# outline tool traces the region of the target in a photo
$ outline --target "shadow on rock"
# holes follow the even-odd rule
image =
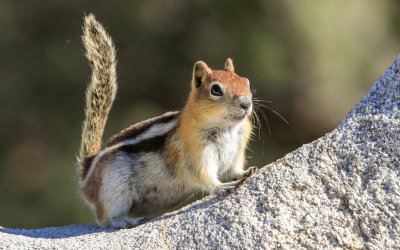
[[[109,229],[101,228],[95,225],[89,224],[83,224],[81,225],[72,225],[61,227],[52,227],[40,229],[18,229],[0,228],[0,232],[16,235],[20,235],[28,237],[36,238],[55,239],[75,237],[83,235],[104,232],[113,232],[117,229]]]

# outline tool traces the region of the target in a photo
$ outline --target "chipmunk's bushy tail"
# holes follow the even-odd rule
[[[86,116],[83,125],[81,147],[78,161],[79,167],[79,173],[82,178],[86,175],[93,156],[97,154],[101,148],[101,143],[104,129],[107,118],[115,97],[117,89],[116,68],[116,51],[112,40],[103,27],[95,18],[93,14],[90,14],[84,18],[83,34],[82,39],[86,50],[86,54],[92,69],[91,80],[86,91],[86,107],[85,112]]]

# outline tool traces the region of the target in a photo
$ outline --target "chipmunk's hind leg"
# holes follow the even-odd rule
[[[126,228],[133,228],[148,221],[144,218],[129,218],[132,206],[139,198],[139,197],[134,184],[134,179],[132,175],[132,168],[137,167],[135,161],[123,154],[118,154],[114,159],[108,162],[109,166],[105,172],[104,177],[103,184],[101,188],[101,193],[100,197],[104,207],[105,215],[102,220],[98,219],[100,225],[119,229]]]
[[[123,184],[120,184],[120,187],[112,190],[114,191],[103,194],[106,201],[107,202],[103,202],[106,213],[102,221],[98,220],[99,224],[103,226],[110,227],[117,229],[123,229],[132,228],[138,226],[147,222],[147,219],[143,218],[129,218],[129,216],[133,200],[132,189],[127,186]]]
[[[128,218],[130,212],[134,198],[132,188],[120,182],[120,186],[113,189],[109,189],[113,192],[109,192],[104,195],[107,201],[104,204],[106,214],[103,221],[99,221],[101,225],[118,229],[123,229],[132,228],[138,226],[147,222],[147,219],[143,218]]]
[[[116,229],[127,229],[136,227],[145,223],[148,221],[146,218],[114,218],[113,220],[112,218],[111,224],[110,226]]]

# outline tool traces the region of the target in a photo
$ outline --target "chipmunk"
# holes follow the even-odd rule
[[[91,13],[84,20],[84,33],[82,38],[92,70],[91,80],[86,90],[86,116],[83,126],[81,147],[78,161],[80,178],[79,189],[84,199],[95,212],[97,222],[100,226],[118,228],[131,228],[146,222],[148,218],[159,215],[198,192],[221,195],[234,191],[243,184],[243,180],[254,172],[256,168],[243,169],[245,158],[245,151],[252,129],[252,125],[249,117],[252,111],[252,96],[248,79],[235,75],[232,59],[227,58],[224,70],[211,70],[203,61],[195,62],[190,93],[186,104],[181,111],[171,112],[135,124],[113,136],[102,146],[101,142],[106,121],[117,91],[116,70],[116,52],[111,38]],[[225,179],[236,179],[226,183],[219,181]]]

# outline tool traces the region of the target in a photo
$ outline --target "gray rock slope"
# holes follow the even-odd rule
[[[365,248],[380,249],[400,247],[400,56],[339,125],[336,129],[317,140],[302,147],[260,170],[246,182],[245,186],[236,194],[220,197],[209,197],[139,227],[128,230],[105,230],[92,225],[74,225],[56,228],[48,228],[32,230],[0,228],[0,248],[67,248],[86,249],[99,248],[110,249],[133,248],[246,248],[250,249],[265,248]]]

